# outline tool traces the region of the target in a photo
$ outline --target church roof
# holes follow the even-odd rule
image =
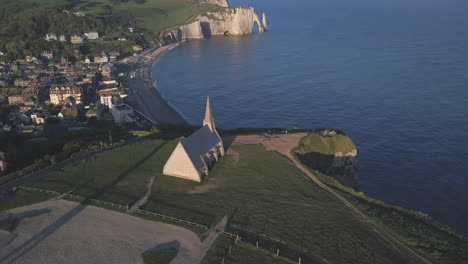
[[[183,141],[182,143],[186,151],[193,163],[197,170],[201,170],[205,165],[201,157],[214,147],[222,141],[215,131],[212,132],[208,126],[209,125],[205,125],[190,136]]]

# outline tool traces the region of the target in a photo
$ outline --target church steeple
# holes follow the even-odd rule
[[[203,126],[207,125],[213,133],[215,130],[216,132],[215,121],[212,113],[210,101],[210,97],[208,95],[207,99],[205,117],[203,122]]]

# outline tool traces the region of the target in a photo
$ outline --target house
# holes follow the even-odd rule
[[[61,65],[63,65],[67,66],[69,63],[68,59],[62,56],[60,62]]]
[[[108,63],[109,61],[109,56],[108,58],[107,54],[103,53],[105,54],[101,54],[100,58],[98,55],[98,57],[94,57],[94,62],[97,63]]]
[[[104,65],[101,68],[101,75],[104,77],[111,77],[113,72],[114,72],[115,68],[113,64],[112,63],[108,63]]]
[[[27,87],[30,81],[28,78],[24,77],[19,77],[14,80],[14,86],[21,87]]]
[[[13,96],[8,96],[8,104],[11,105],[18,105],[23,103],[23,99],[21,95],[11,95]]]
[[[111,112],[114,119],[114,123],[116,124],[133,123],[134,121],[134,117],[133,119],[134,113],[133,108],[132,108],[126,104],[121,104],[119,105],[115,105],[111,108]]]
[[[51,51],[43,51],[41,54],[42,57],[49,59],[49,60],[53,58],[53,52]]]
[[[36,124],[45,124],[46,116],[44,114],[38,113],[32,113],[30,117],[31,117],[32,122]]]
[[[74,44],[80,44],[84,42],[84,40],[82,36],[78,35],[72,35],[70,41],[71,39],[71,43]]]
[[[85,115],[87,120],[89,120],[93,118],[96,118],[97,120],[97,110],[94,108],[90,108],[86,111]]]
[[[21,95],[23,103],[27,105],[34,105],[38,103],[39,102],[38,95],[38,90],[35,88],[31,87],[29,88],[23,89]]]
[[[47,33],[45,37],[43,38],[47,41],[57,41],[57,35],[53,33]]]
[[[82,88],[72,84],[66,84],[64,85],[60,84],[56,84],[51,86],[49,93],[51,103],[56,105],[60,104],[64,104],[65,100],[67,99],[72,100],[76,105],[81,104],[82,100],[83,93]]]
[[[99,38],[99,34],[100,33],[94,31],[90,32],[84,33],[85,37],[89,40],[98,40]]]
[[[59,37],[59,41],[62,42],[66,42],[66,35],[60,35]]]
[[[72,123],[76,121],[79,113],[77,108],[73,106],[68,105],[64,105],[62,108],[61,112],[58,115],[59,118],[63,121],[67,123]]]
[[[97,93],[99,96],[101,105],[105,106],[109,109],[110,109],[115,105],[123,104],[122,103],[122,99],[120,93],[120,91],[116,88],[113,88],[109,89],[105,89],[97,91]]]
[[[220,157],[225,155],[225,152],[222,140],[217,132],[214,119],[211,108],[209,96],[207,102],[205,116],[202,127],[187,138],[180,142],[179,142],[163,168],[163,174],[180,178],[201,182],[204,176],[208,175],[209,171]]]
[[[139,45],[133,45],[132,47],[133,51],[138,52],[142,51],[144,49]]]
[[[121,54],[117,51],[112,51],[110,52],[109,53],[109,59],[111,62],[115,62],[118,58],[120,55]]]
[[[127,41],[127,38],[124,36],[122,36],[117,39],[120,41]]]

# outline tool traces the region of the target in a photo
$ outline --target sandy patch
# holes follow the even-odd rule
[[[178,257],[171,263],[197,263],[202,250],[202,245],[198,236],[189,230],[167,224],[144,220],[130,215],[92,206],[85,206],[72,202],[61,200],[56,200],[36,204],[11,210],[10,212],[17,214],[35,210],[50,209],[48,213],[22,219],[15,230],[11,234],[16,238],[0,250],[0,263],[45,263],[50,264],[73,263],[86,263],[115,264],[142,263],[141,253],[146,250],[167,244],[179,243],[180,247]]]

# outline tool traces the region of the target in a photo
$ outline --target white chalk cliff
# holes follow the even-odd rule
[[[259,32],[262,33],[267,31],[265,13],[262,17],[262,22],[252,7],[237,7],[235,8],[225,8],[218,12],[209,12],[201,16],[199,16],[184,25],[162,31],[159,39],[164,43],[169,43],[193,39],[203,39],[207,37],[219,35],[243,35],[252,34],[254,30],[254,24],[258,24]]]

